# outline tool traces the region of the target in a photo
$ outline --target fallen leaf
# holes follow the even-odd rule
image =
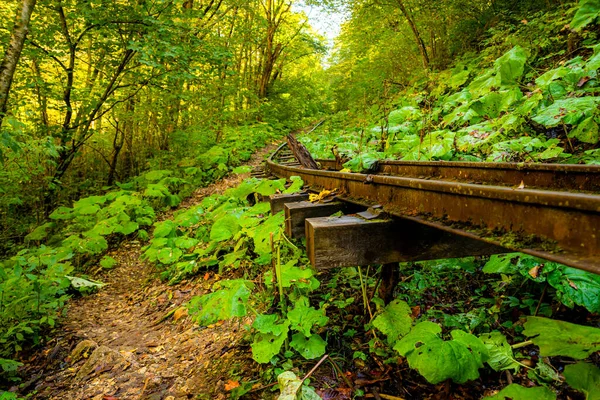
[[[318,194],[310,194],[309,197],[309,201],[312,202],[322,201],[323,200],[330,196],[334,195],[337,189],[332,190],[328,190],[324,189]]]
[[[176,321],[188,315],[188,309],[185,307],[180,307],[174,312],[173,319]]]
[[[411,308],[412,312],[412,315],[413,319],[418,317],[421,313],[421,307],[419,306],[415,306]]]
[[[570,280],[568,280],[569,286],[571,286],[573,289],[578,290],[578,287]]]
[[[240,386],[240,385],[239,381],[229,380],[225,385],[225,389],[226,391],[230,391]]]
[[[591,77],[589,76],[585,76],[581,78],[577,84],[577,87],[581,88],[582,87],[589,81],[591,80]]]
[[[525,187],[525,186],[523,179],[517,189],[524,189]]]
[[[541,265],[538,265],[529,270],[529,274],[532,278],[536,279],[538,278],[540,273],[540,269],[543,268],[543,264],[539,264]]]

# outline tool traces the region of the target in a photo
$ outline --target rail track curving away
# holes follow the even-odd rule
[[[285,143],[267,159],[266,167],[271,174],[281,178],[299,176],[313,191],[338,189],[337,200],[362,206],[381,205],[385,211],[396,219],[426,226],[456,237],[458,246],[464,238],[480,241],[512,251],[519,251],[580,269],[600,274],[600,166],[549,164],[487,163],[457,162],[415,162],[383,161],[372,174],[340,172],[341,166],[333,160],[318,160],[322,169],[308,169],[301,167]]]

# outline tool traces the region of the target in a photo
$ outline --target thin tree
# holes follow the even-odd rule
[[[29,26],[30,20],[37,0],[23,0],[20,7],[17,11],[15,24],[12,31],[11,36],[0,67],[0,129],[7,110],[8,98],[14,74],[22,51]]]

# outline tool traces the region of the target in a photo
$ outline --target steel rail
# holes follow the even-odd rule
[[[401,176],[420,177],[428,179],[434,179],[488,184],[493,185],[517,187],[522,183],[528,188],[547,188],[555,190],[562,190],[600,192],[600,174],[598,166],[582,165],[552,164],[472,162],[421,161],[380,161],[374,173]],[[325,170],[341,170],[342,166],[336,160],[326,159],[318,159],[317,161]]]
[[[600,183],[600,167],[572,165],[528,164],[459,163],[455,166],[450,163],[388,162],[380,163],[379,169],[388,174],[373,175],[309,169],[278,164],[275,160],[282,146],[267,161],[267,168],[278,177],[300,176],[306,184],[315,189],[338,189],[341,194],[340,199],[360,204],[381,204],[390,214],[459,235],[473,238],[595,273],[600,274],[600,195],[596,189]],[[552,187],[553,182],[562,190],[534,189],[519,184],[526,179],[536,183],[537,187]],[[490,179],[484,171],[494,171]],[[578,193],[573,190],[586,190],[590,193]],[[467,181],[482,181],[483,185]],[[458,180],[465,175],[467,182]],[[507,179],[502,179],[502,174],[506,174]],[[511,179],[517,179],[516,185]]]

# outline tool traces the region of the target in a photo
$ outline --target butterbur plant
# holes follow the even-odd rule
[[[260,363],[267,363],[285,349],[292,349],[307,359],[316,359],[325,353],[326,342],[318,332],[328,321],[324,310],[310,305],[308,294],[320,286],[312,269],[305,265],[305,258],[300,250],[283,235],[283,214],[271,215],[269,203],[260,203],[250,206],[247,198],[254,193],[266,196],[277,192],[292,193],[301,189],[303,182],[297,178],[292,178],[289,187],[285,188],[285,180],[265,180],[251,179],[219,196],[208,197],[198,206],[175,216],[174,221],[166,221],[156,224],[154,236],[145,253],[146,257],[166,268],[166,278],[182,278],[182,272],[196,273],[200,267],[219,266],[220,273],[231,268],[246,268],[246,274],[257,277],[266,284],[267,291],[256,295],[256,286],[252,281],[243,279],[223,280],[214,284],[211,293],[193,298],[188,305],[191,317],[199,324],[205,326],[221,320],[246,317],[251,312],[254,320],[251,326],[254,336],[251,347],[254,360]],[[261,314],[258,310],[268,308],[275,304],[277,312]],[[177,243],[185,243],[184,248],[177,248]],[[193,272],[186,269],[190,265],[195,265]],[[166,250],[169,255],[162,257],[160,253]]]

